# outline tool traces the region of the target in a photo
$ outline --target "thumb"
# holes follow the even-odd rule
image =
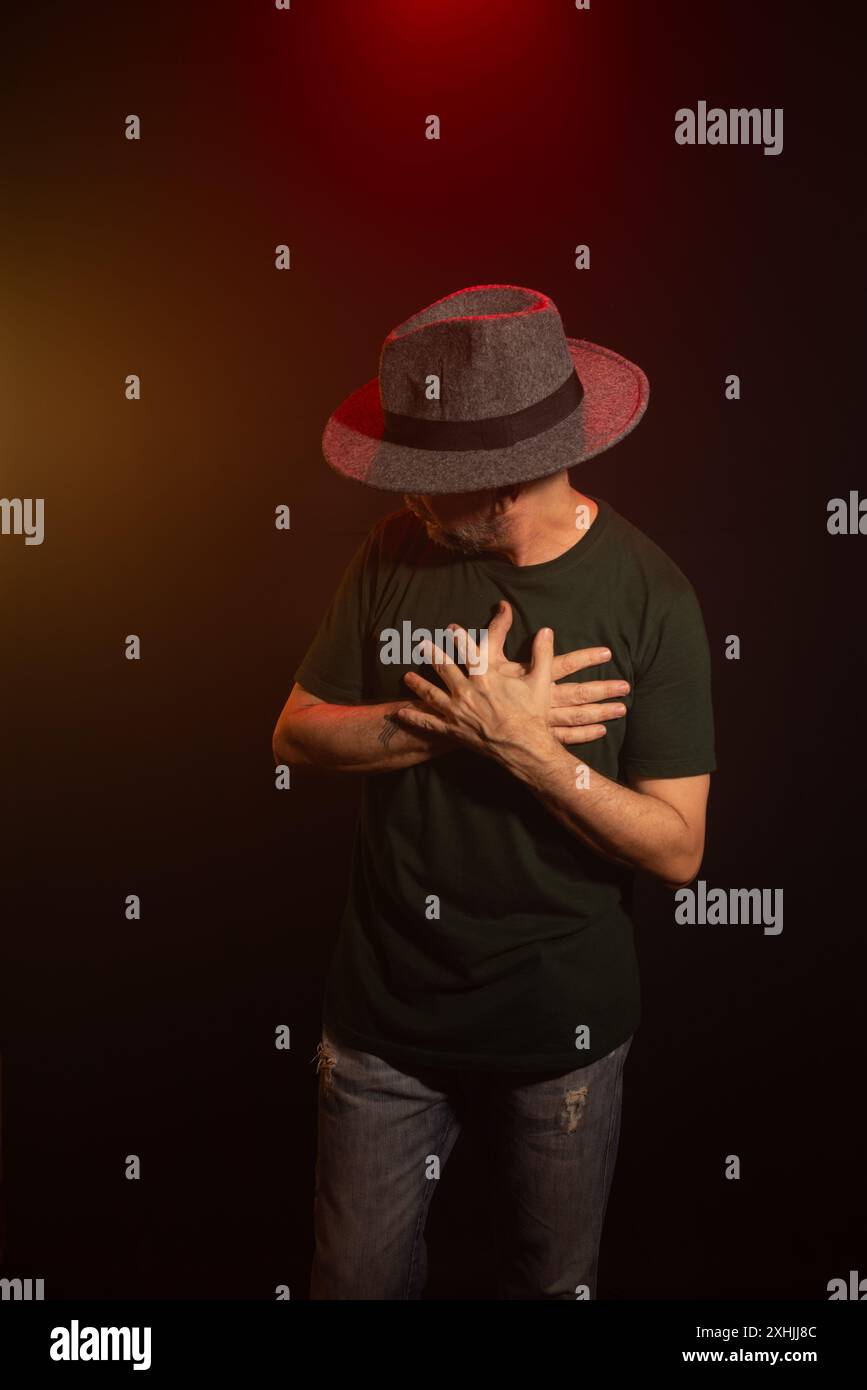
[[[499,658],[503,656],[505,639],[511,627],[513,618],[512,609],[507,601],[501,599],[494,617],[491,621],[488,628],[488,644],[490,655]]]
[[[554,634],[552,629],[546,627],[539,630],[536,634],[533,641],[531,662],[528,679],[548,687],[551,681],[554,655]]]

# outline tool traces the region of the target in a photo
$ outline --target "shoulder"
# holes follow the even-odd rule
[[[366,539],[366,548],[382,568],[394,568],[404,564],[416,565],[423,554],[431,545],[422,522],[407,507],[400,507],[380,518],[371,528]]]
[[[420,568],[429,543],[423,524],[404,506],[387,514],[372,524],[356,543],[354,552],[344,572],[343,582],[344,588],[361,590],[367,605],[376,604],[379,596],[392,590],[402,574]]]
[[[418,535],[424,535],[423,527],[420,521],[405,505],[391,511],[374,523],[369,534],[378,536],[389,542],[407,541]]]
[[[609,551],[617,568],[621,581],[630,587],[642,590],[654,604],[666,608],[687,596],[696,597],[691,581],[670,556],[649,536],[607,503],[609,513],[608,526]]]

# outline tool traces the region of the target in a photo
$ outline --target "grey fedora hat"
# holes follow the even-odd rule
[[[391,330],[381,348],[378,376],[348,396],[329,418],[321,440],[325,459],[341,475],[383,490],[429,494],[467,492],[544,477],[571,467],[613,446],[634,428],[646,409],[650,387],[643,370],[617,353],[586,340],[566,337],[558,309],[548,296],[528,288],[500,284],[466,287],[435,302]]]

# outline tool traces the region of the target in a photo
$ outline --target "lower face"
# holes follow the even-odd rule
[[[431,540],[448,548],[472,553],[492,549],[502,537],[503,519],[491,510],[491,495],[489,491],[465,493],[445,494],[404,494],[405,505],[424,523]]]

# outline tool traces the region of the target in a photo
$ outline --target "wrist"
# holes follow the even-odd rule
[[[534,781],[541,770],[561,760],[563,748],[546,724],[526,726],[498,740],[492,748],[493,755],[504,767],[522,780],[529,782]]]

